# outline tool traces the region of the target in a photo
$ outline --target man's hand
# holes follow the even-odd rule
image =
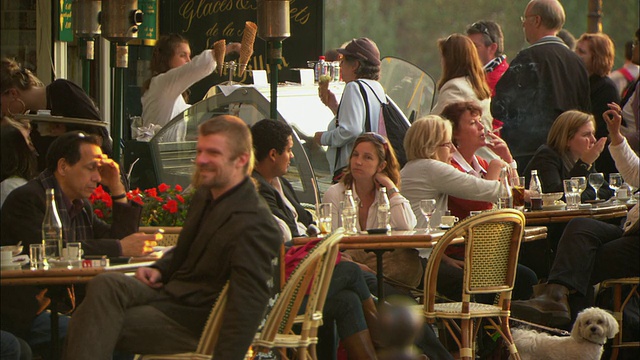
[[[99,164],[99,171],[101,179],[100,183],[108,187],[113,195],[119,195],[125,193],[125,189],[122,183],[121,184],[119,167],[118,163],[107,157],[107,155],[103,154]]]
[[[606,123],[609,136],[612,145],[617,145],[623,142],[624,138],[620,131],[622,119],[621,113],[621,109],[619,105],[615,103],[609,103],[608,105],[609,109],[603,113],[603,118]]]
[[[160,271],[158,269],[146,267],[141,267],[136,270],[135,277],[137,279],[144,284],[152,288],[160,288],[164,285],[161,281],[162,276]]]
[[[136,256],[140,256],[148,254],[153,251],[153,247],[157,245],[155,234],[147,234],[140,232],[130,235],[120,240],[122,251],[122,255],[126,257]]]

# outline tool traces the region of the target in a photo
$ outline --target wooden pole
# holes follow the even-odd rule
[[[602,32],[602,0],[589,0],[588,6],[587,25],[587,33],[598,33]]]

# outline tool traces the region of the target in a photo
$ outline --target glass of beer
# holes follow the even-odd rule
[[[524,211],[524,194],[525,176],[520,176],[518,177],[513,177],[510,179],[513,199],[513,207],[518,210]]]
[[[318,214],[319,228],[322,235],[324,236],[331,233],[332,227],[332,203],[321,203],[318,207]]]

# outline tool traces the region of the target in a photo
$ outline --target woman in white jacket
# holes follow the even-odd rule
[[[161,37],[154,47],[151,63],[151,69],[152,77],[143,84],[142,107],[142,119],[145,127],[151,124],[159,125],[164,127],[170,120],[191,106],[189,102],[189,88],[197,82],[212,73],[217,67],[216,57],[213,49],[206,49],[200,54],[191,59],[191,49],[187,39],[177,34],[169,34]],[[185,123],[175,127],[163,137],[163,141],[183,141],[185,134]],[[226,52],[238,50],[239,44],[230,43],[227,47]]]
[[[344,199],[344,193],[345,189],[351,189],[358,211],[357,230],[363,230],[384,227],[377,220],[376,212],[378,204],[379,188],[386,187],[391,209],[390,225],[392,229],[403,230],[412,230],[416,224],[416,218],[407,199],[399,192],[400,182],[399,164],[396,158],[394,150],[384,136],[369,131],[356,138],[346,171],[340,182],[330,187],[324,195],[323,202],[333,204],[332,224],[334,228],[338,228],[340,215],[340,204]],[[420,268],[416,249],[398,249],[384,254],[384,272],[386,277],[415,286],[420,282],[421,273],[405,270],[410,269],[416,270]],[[375,255],[361,250],[352,250],[347,252],[354,261],[375,268]]]
[[[418,227],[426,227],[426,221],[421,214],[419,204],[421,199],[436,199],[437,212],[431,217],[431,224],[440,224],[441,215],[448,209],[448,196],[452,195],[462,199],[497,202],[500,185],[499,181],[480,178],[457,170],[450,162],[454,148],[452,141],[452,127],[451,122],[436,115],[430,115],[417,120],[412,124],[405,137],[404,144],[408,161],[401,173],[403,181],[403,192],[409,200],[415,213],[419,220]],[[437,291],[451,299],[460,299],[464,260],[457,258],[453,258],[445,255],[439,269]],[[537,281],[535,274],[529,269],[519,264],[517,272],[514,290],[514,298],[529,298],[531,294],[531,288]],[[502,162],[502,167],[508,165],[501,160],[493,160]],[[480,301],[490,301],[493,299],[480,299]]]

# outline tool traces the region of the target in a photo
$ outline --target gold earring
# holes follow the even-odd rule
[[[18,98],[14,98],[9,105],[7,109],[10,115],[20,114],[24,114],[26,111],[26,106],[22,99]],[[19,102],[21,104],[22,108],[22,110],[18,112],[15,112],[11,111],[12,106],[15,102]]]

